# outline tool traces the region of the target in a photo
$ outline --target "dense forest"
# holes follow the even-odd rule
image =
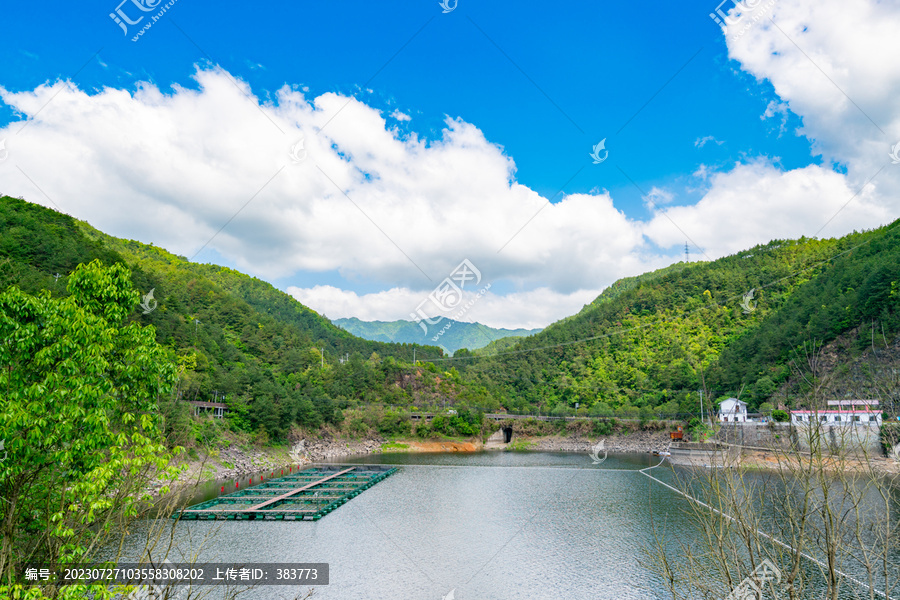
[[[475,351],[460,348],[451,359],[439,347],[369,341],[350,334],[266,282],[220,266],[194,263],[157,247],[111,237],[76,219],[19,199],[0,198],[0,291],[14,286],[28,294],[66,298],[68,278],[80,263],[123,264],[143,301],[127,319],[153,328],[158,343],[171,351],[178,372],[172,398],[163,404],[169,434],[177,433],[189,416],[183,400],[220,400],[229,406],[229,426],[273,440],[284,440],[294,424],[308,429],[341,424],[346,412],[377,407],[389,411],[389,420],[406,411],[453,407],[471,412],[500,410],[600,416],[685,418],[700,412],[701,391],[708,409],[723,396],[739,396],[756,409],[790,376],[790,358],[798,349],[825,344],[864,325],[867,332],[877,329],[886,343],[900,331],[900,230],[898,223],[836,239],[777,240],[712,262],[682,263],[614,283],[583,310],[528,338],[504,338]],[[860,349],[871,340],[859,338]],[[419,363],[411,364],[414,349]]]
[[[97,260],[106,265],[127,265],[134,288],[145,295],[145,308],[138,304],[128,318],[141,325],[153,325],[157,342],[171,350],[179,372],[172,401],[163,403],[170,436],[183,426],[190,411],[183,400],[221,401],[229,406],[229,421],[236,430],[265,434],[266,439],[283,440],[294,423],[313,430],[324,424],[340,425],[345,409],[375,404],[424,409],[452,402],[499,407],[499,403],[475,385],[465,385],[454,370],[440,372],[432,362],[414,369],[411,361],[414,350],[423,359],[442,357],[442,350],[433,346],[372,342],[352,335],[267,283],[221,266],[194,263],[155,247],[108,236],[68,216],[19,199],[0,198],[0,291],[14,286],[29,294],[47,293],[58,298],[68,297],[67,282],[76,266]]]
[[[792,354],[803,348],[818,347],[865,324],[865,330],[857,345],[861,348],[870,344],[869,329],[877,329],[885,341],[898,334],[900,323],[900,221],[881,228],[836,239],[777,240],[712,262],[682,263],[654,272],[622,280],[611,286],[582,311],[488,358],[463,354],[440,362],[456,365],[465,377],[478,381],[507,401],[509,409],[571,414],[577,405],[582,413],[591,415],[654,416],[697,414],[702,392],[707,398],[707,411],[716,398],[738,396],[756,410],[790,375]]]

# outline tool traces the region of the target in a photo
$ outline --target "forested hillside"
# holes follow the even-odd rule
[[[250,432],[264,431],[271,439],[283,439],[292,424],[315,428],[325,423],[339,424],[344,409],[371,403],[427,407],[461,396],[490,406],[493,402],[476,389],[468,389],[452,374],[442,374],[431,364],[414,371],[410,363],[414,345],[372,342],[353,336],[269,284],[227,268],[193,263],[158,248],[108,236],[70,217],[19,199],[4,197],[0,200],[0,292],[14,285],[30,295],[67,296],[66,281],[77,265],[98,259],[105,264],[123,263],[129,267],[133,286],[143,295],[155,292],[128,317],[142,325],[154,325],[157,341],[171,350],[179,369],[176,398],[182,400],[224,400],[229,406],[233,427]],[[169,430],[183,426],[187,411],[184,401],[162,406],[169,414]],[[415,346],[418,358],[439,358],[443,352],[434,346]]]
[[[900,328],[900,221],[882,228],[837,239],[778,240],[712,262],[677,265],[615,284],[578,314],[551,325],[541,333],[522,340],[509,351],[490,358],[468,358],[452,361],[468,377],[474,378],[508,400],[511,408],[571,414],[576,404],[590,415],[668,415],[698,413],[701,389],[708,400],[739,394],[754,410],[788,377],[790,353],[801,347],[824,344],[864,323],[867,343],[870,325],[890,339]]]
[[[154,296],[128,318],[154,327],[158,342],[171,350],[179,371],[176,399],[223,400],[229,405],[232,427],[283,440],[293,423],[310,428],[341,422],[345,410],[372,406],[405,410],[455,406],[462,409],[572,414],[577,405],[582,414],[650,417],[698,414],[702,389],[709,409],[717,397],[740,395],[753,409],[768,399],[789,376],[791,353],[861,331],[857,349],[871,343],[876,330],[887,344],[900,330],[900,222],[838,239],[777,240],[712,262],[682,263],[617,282],[581,311],[528,338],[504,338],[475,353],[461,348],[451,360],[437,347],[369,341],[353,336],[266,282],[215,265],[195,264],[156,247],[113,238],[69,217],[15,198],[0,199],[0,291],[14,285],[27,293],[65,296],[67,276],[82,262],[123,263],[129,267],[133,286],[145,296],[152,288]],[[162,407],[171,413],[170,427],[177,429],[185,417],[182,401]],[[420,365],[410,365],[414,346]]]
[[[467,323],[445,318],[426,332],[417,322],[403,320],[391,321],[364,321],[354,318],[335,319],[333,323],[355,335],[374,341],[412,343],[438,345],[452,353],[460,349],[476,350],[482,348],[499,339],[524,337],[537,333],[541,329],[510,329],[494,328],[478,323]]]

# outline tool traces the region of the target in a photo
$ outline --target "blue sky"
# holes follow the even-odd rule
[[[330,317],[401,318],[465,257],[492,282],[491,292],[464,317],[504,326],[541,326],[575,311],[613,280],[678,260],[688,238],[694,257],[714,258],[775,237],[811,236],[874,171],[877,151],[860,149],[863,140],[889,151],[898,120],[889,105],[898,75],[889,68],[856,81],[859,60],[871,71],[878,56],[848,56],[840,48],[879,34],[898,9],[856,0],[812,12],[813,3],[783,0],[721,6],[739,24],[726,33],[709,17],[717,5],[699,1],[640,7],[626,2],[552,4],[461,1],[447,14],[437,2],[305,2],[265,5],[177,0],[134,42],[132,38],[166,2],[129,0],[58,6],[18,3],[6,7],[6,42],[0,50],[0,127],[10,155],[0,166],[2,190],[68,212],[116,235],[152,242],[184,255],[232,266],[267,279]],[[872,184],[821,236],[882,224],[896,214],[887,191],[896,182],[879,174],[881,185]],[[312,156],[290,178],[279,171],[272,185],[258,157],[269,140],[283,138],[286,147],[304,137]],[[591,147],[605,137],[608,159],[593,165]],[[126,35],[109,15],[117,9],[134,21]],[[732,214],[757,203],[759,215],[749,220]],[[840,139],[859,128],[857,145]],[[327,235],[342,223],[352,235]],[[195,158],[202,169],[178,168]],[[282,94],[296,92],[291,109]]]
[[[5,9],[9,21],[23,26],[12,29],[2,51],[4,88],[14,91],[29,90],[49,80],[70,79],[85,91],[111,87],[133,89],[138,81],[150,81],[165,89],[174,84],[195,88],[194,66],[211,60],[247,82],[261,97],[285,84],[307,87],[315,94],[331,91],[354,95],[381,109],[399,109],[415,117],[408,127],[429,138],[439,135],[444,115],[459,116],[475,124],[517,161],[517,179],[548,198],[558,192],[587,192],[596,187],[622,192],[622,209],[643,210],[638,193],[618,169],[589,169],[565,185],[589,159],[591,147],[605,137],[616,162],[642,187],[668,183],[694,170],[700,161],[726,165],[749,153],[761,152],[780,157],[788,169],[810,162],[809,142],[794,135],[778,135],[778,129],[758,118],[774,95],[770,85],[759,84],[729,63],[724,39],[707,3],[672,4],[644,12],[627,3],[572,3],[568,5],[464,2],[445,15],[437,2],[284,3],[266,10],[252,10],[244,3],[179,0],[136,44],[107,16],[118,3],[91,2],[92,10],[73,5],[46,13],[46,7],[19,3]],[[724,143],[695,148],[695,141],[708,135]],[[128,0],[121,8],[134,19],[141,14]],[[99,50],[98,58],[76,73]],[[14,118],[5,106],[4,121]]]

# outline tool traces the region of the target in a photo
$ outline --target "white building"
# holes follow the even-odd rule
[[[827,402],[828,407],[824,410],[791,410],[791,422],[797,424],[806,424],[817,422],[824,424],[857,424],[866,425],[875,424],[880,426],[882,422],[882,413],[877,400],[838,400]]]
[[[729,398],[722,401],[720,404],[718,415],[720,422],[747,422],[747,404],[735,398]]]

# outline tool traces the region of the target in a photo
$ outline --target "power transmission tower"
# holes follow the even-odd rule
[[[690,261],[689,256],[689,249],[687,241],[685,243],[685,262],[689,262]]]

